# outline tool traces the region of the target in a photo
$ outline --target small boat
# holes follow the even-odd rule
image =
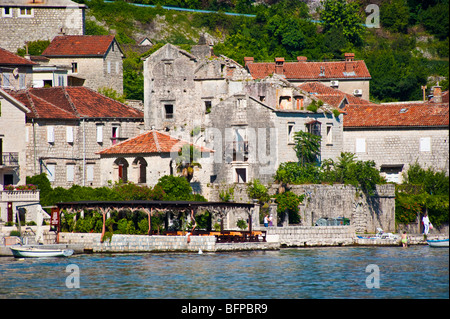
[[[50,257],[67,257],[72,255],[74,251],[71,249],[43,249],[32,247],[15,246],[17,247],[10,247],[10,248],[15,258],[29,258]]]
[[[449,247],[449,239],[445,239],[441,240],[427,240],[428,245],[431,247]]]

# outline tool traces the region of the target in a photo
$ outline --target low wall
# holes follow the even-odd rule
[[[280,245],[288,247],[317,246],[337,246],[350,245],[354,244],[354,239],[356,236],[354,227],[350,226],[290,226],[286,227],[270,227],[266,228],[268,237],[270,235],[278,235]]]
[[[161,236],[155,235],[151,236],[141,235],[128,235],[116,234],[112,236],[111,241],[107,238],[104,243],[100,243],[101,233],[59,233],[59,244],[83,244],[85,250],[97,253],[103,252],[120,253],[147,252],[162,252],[187,251],[198,252],[200,248],[203,251],[215,251],[215,242],[216,240],[214,236],[191,236],[189,244],[186,236]]]

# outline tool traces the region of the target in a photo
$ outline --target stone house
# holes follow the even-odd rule
[[[33,76],[33,68],[37,64],[29,60],[16,55],[0,47],[0,88],[7,89],[14,89],[16,90],[25,88],[30,87],[32,82]]]
[[[8,93],[30,109],[31,113],[27,114],[27,118],[25,138],[27,143],[26,160],[27,171],[30,176],[46,172],[53,186],[70,187],[75,184],[96,187],[101,185],[100,167],[98,151],[140,133],[141,126],[143,122],[143,113],[133,108],[104,96],[86,87],[55,87],[51,88],[32,88]]]
[[[0,0],[0,34],[0,47],[16,53],[17,49],[25,47],[26,42],[41,40],[51,40],[56,36],[60,34],[75,35],[84,35],[84,30],[85,12],[86,6],[69,0]]]
[[[268,183],[280,163],[298,160],[293,148],[294,142],[293,137],[295,132],[300,130],[312,132],[323,137],[322,158],[336,158],[342,149],[342,130],[341,115],[336,119],[332,112],[333,107],[326,103],[316,112],[307,111],[308,106],[319,99],[296,86],[277,74],[260,79],[253,80],[246,69],[227,57],[215,57],[207,45],[196,45],[192,50],[196,55],[167,44],[147,58],[144,63],[144,109],[146,126],[159,131],[164,130],[175,136],[185,137],[190,134],[210,148],[215,150],[213,170],[209,183],[244,183],[256,178]]]
[[[449,101],[444,102],[435,96],[433,100],[424,102],[407,102],[359,105],[355,104],[346,105],[344,119],[344,151],[355,153],[359,160],[374,160],[378,168],[387,180],[398,183],[402,183],[402,174],[408,170],[409,166],[417,161],[422,167],[431,167],[437,170],[442,170],[449,175]]]
[[[49,59],[48,64],[60,66],[64,66],[69,68],[68,77],[68,86],[84,86],[96,90],[103,88],[111,88],[121,94],[123,93],[123,53],[116,40],[113,35],[101,36],[72,36],[67,35],[55,37],[50,44],[41,55]]]
[[[205,127],[209,119],[208,115],[219,102],[232,94],[240,91],[242,81],[251,79],[245,69],[233,60],[223,56],[217,57],[213,56],[209,46],[194,46],[192,51],[199,54],[194,55],[171,44],[167,44],[149,56],[144,61],[144,108],[146,129],[167,130],[167,131],[176,129],[189,132],[196,127]]]
[[[26,170],[26,115],[31,111],[19,101],[10,95],[5,90],[0,89],[0,222],[13,222],[17,206],[31,203],[35,203],[39,201],[39,191],[22,189],[26,182],[27,171]]]
[[[102,185],[107,185],[109,181],[116,182],[120,181],[131,182],[142,185],[154,186],[162,176],[175,174],[177,170],[176,161],[179,152],[184,144],[194,145],[192,143],[171,137],[170,135],[153,130],[151,130],[107,148],[104,149],[99,152],[101,164],[101,181]],[[210,154],[212,151],[206,148],[198,146],[198,150],[201,152],[202,156],[199,160],[201,167],[195,167],[191,184],[195,190],[199,191],[198,186],[210,178],[211,172]]]
[[[294,62],[285,61],[285,58],[275,58],[275,62],[255,62],[253,57],[245,57],[244,59],[246,68],[254,79],[261,79],[273,74],[277,74],[284,77],[288,81],[293,84],[298,85],[305,82],[317,81],[346,93],[360,97],[366,100],[369,99],[370,82],[371,78],[370,74],[364,61],[354,59],[354,53],[345,53],[345,61],[335,61],[317,62],[307,61],[307,57],[301,56]]]

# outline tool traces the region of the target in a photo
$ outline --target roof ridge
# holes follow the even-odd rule
[[[28,90],[27,91],[26,89],[25,94],[30,104],[30,106],[33,112],[38,118],[40,117],[35,106],[33,101],[32,100],[32,99]]]
[[[62,88],[64,95],[68,101],[69,105],[70,105],[74,112],[77,117],[81,117],[81,115],[78,111],[73,102],[68,92],[67,91],[65,86],[62,86]]]
[[[161,149],[157,136],[156,132],[157,133],[155,130],[152,130],[152,135],[155,142],[156,148],[159,154],[160,152],[161,154]]]

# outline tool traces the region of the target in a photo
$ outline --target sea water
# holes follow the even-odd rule
[[[102,254],[74,255],[68,258],[18,259],[7,257],[0,257],[0,299],[25,298],[55,298],[59,299],[74,298],[112,298],[201,299],[334,299],[338,298],[367,299],[421,298],[428,299],[449,299],[449,248],[433,248],[426,246],[411,246],[407,248],[397,247],[339,247],[282,249],[278,251],[261,251],[216,253]]]

